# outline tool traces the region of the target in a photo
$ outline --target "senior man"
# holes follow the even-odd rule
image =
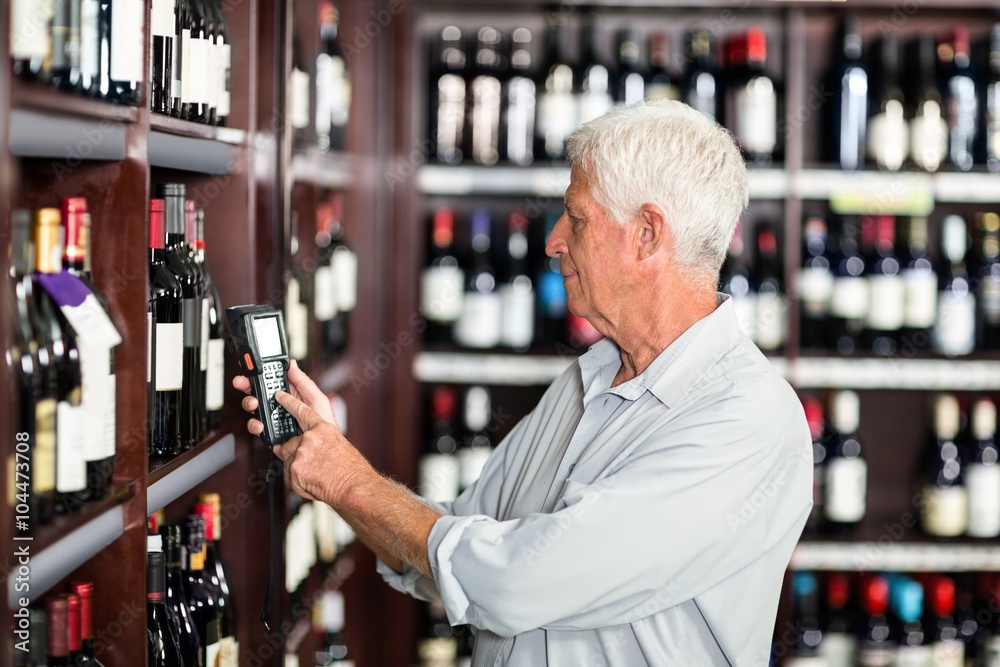
[[[585,125],[570,139],[571,182],[565,194],[565,211],[548,240],[545,252],[559,258],[570,308],[606,336],[566,370],[491,455],[478,482],[448,506],[431,506],[373,469],[337,429],[323,393],[295,366],[288,375],[294,392],[277,398],[299,421],[304,434],[275,449],[296,492],[327,503],[340,512],[381,560],[379,569],[391,586],[424,599],[441,596],[451,624],[469,624],[478,629],[473,665],[767,666],[782,577],[811,505],[811,443],[802,410],[794,392],[737,326],[732,303],[715,289],[731,235],[749,199],[745,166],[729,133],[682,103],[659,101],[618,108]],[[251,419],[247,429],[259,434],[262,424]],[[257,401],[247,396],[243,407],[252,412]],[[245,378],[233,383],[246,392]]]

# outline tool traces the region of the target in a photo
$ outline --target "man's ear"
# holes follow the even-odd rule
[[[644,204],[640,209],[637,219],[638,224],[637,237],[637,258],[642,261],[661,251],[667,250],[672,242],[672,238],[662,210],[657,206],[650,204]]]

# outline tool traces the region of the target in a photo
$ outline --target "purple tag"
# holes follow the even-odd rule
[[[64,270],[57,274],[36,274],[39,281],[45,289],[60,307],[79,307],[91,293],[84,283],[75,276]]]

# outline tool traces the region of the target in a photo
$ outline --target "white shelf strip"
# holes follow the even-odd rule
[[[227,434],[197,455],[149,486],[147,490],[147,516],[152,514],[235,460],[235,439],[233,434]]]
[[[888,571],[925,571],[938,572],[961,571],[1000,571],[1000,545],[994,544],[972,545],[957,545],[934,543],[898,543],[887,533],[884,538],[863,542],[805,542],[798,545],[792,557],[790,567],[794,570]]]
[[[308,154],[297,154],[293,157],[292,168],[293,175],[297,180],[310,182],[331,189],[344,189],[353,183],[355,166],[348,156],[340,154],[322,154],[310,153]]]

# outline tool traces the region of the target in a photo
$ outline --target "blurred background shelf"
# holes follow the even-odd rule
[[[1000,571],[1000,545],[987,543],[982,545],[935,543],[897,543],[887,535],[881,540],[858,543],[842,542],[800,542],[793,555],[790,567],[794,570],[944,572],[983,571]]]

